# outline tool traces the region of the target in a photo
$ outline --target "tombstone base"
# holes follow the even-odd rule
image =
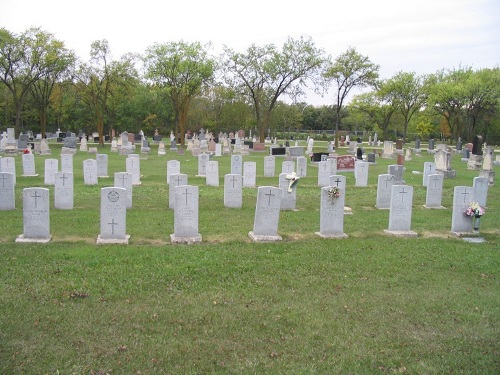
[[[40,174],[26,175],[23,174],[22,177],[38,177],[39,175]]]
[[[252,231],[251,230],[248,234],[251,239],[255,242],[270,242],[281,241],[282,239],[282,237],[278,235],[273,236],[271,235],[257,235]]]
[[[385,233],[391,235],[399,237],[418,237],[418,235],[416,232],[409,230],[411,231],[398,231],[384,230]]]
[[[479,235],[479,231],[474,230],[470,230],[472,231],[460,232],[451,231],[451,234],[458,237],[464,237],[474,235]]]
[[[47,243],[51,240],[52,236],[50,236],[47,238],[30,238],[24,237],[24,234],[20,234],[16,239],[15,242],[20,243]]]
[[[184,237],[176,236],[175,234],[171,234],[170,237],[172,245],[173,244],[192,244],[201,243],[202,241],[202,235],[200,234],[195,235],[197,236],[188,237]]]
[[[348,238],[348,235],[344,233],[327,233],[315,232],[315,234],[323,238],[330,239],[337,238],[339,239]]]
[[[125,238],[121,239],[103,239],[99,234],[96,241],[97,244],[127,244],[129,243],[130,235],[126,235]]]
[[[429,209],[446,209],[446,207],[442,206],[437,207],[433,206],[426,206],[424,203],[423,207]]]

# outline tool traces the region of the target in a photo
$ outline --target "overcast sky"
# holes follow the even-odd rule
[[[313,0],[298,2],[291,0],[252,0],[248,1],[210,0],[165,1],[155,0],[128,1],[100,0],[73,1],[69,0],[0,0],[0,27],[19,34],[33,25],[51,33],[84,60],[88,60],[91,42],[107,38],[114,59],[118,59],[122,54],[130,52],[143,54],[148,46],[175,41],[213,43],[213,54],[219,54],[224,44],[238,51],[243,51],[253,43],[260,45],[273,43],[279,48],[288,37],[310,36],[317,46],[333,57],[340,55],[351,46],[380,66],[381,78],[389,78],[399,71],[413,71],[419,74],[434,73],[439,70],[470,66],[475,69],[498,67],[500,62],[500,0],[346,0],[341,2],[333,0]],[[322,98],[311,95],[306,100],[312,104],[333,104],[333,92]]]

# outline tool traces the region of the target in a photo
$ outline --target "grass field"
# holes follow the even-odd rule
[[[197,177],[197,162],[190,154],[157,156],[155,145],[148,160],[141,160],[142,185],[133,188],[133,208],[127,211],[127,233],[131,235],[130,245],[95,245],[99,229],[100,188],[113,185],[113,178],[100,179],[98,186],[83,186],[82,161],[93,156],[79,151],[74,158],[75,184],[75,208],[70,211],[53,209],[53,187],[50,187],[52,241],[47,244],[21,244],[13,242],[22,231],[22,188],[43,186],[43,165],[46,157],[59,158],[60,145],[51,144],[52,156],[36,156],[37,177],[22,177],[21,157],[17,157],[16,211],[0,211],[0,374],[261,374],[361,374],[386,373],[431,374],[500,374],[500,189],[497,184],[489,188],[487,211],[481,221],[480,234],[486,242],[471,244],[450,234],[453,186],[470,185],[479,172],[467,170],[459,155],[453,155],[452,168],[457,170],[457,177],[444,181],[443,210],[424,209],[425,192],[422,182],[423,163],[434,159],[425,153],[405,163],[405,183],[414,186],[412,229],[418,233],[418,238],[398,238],[383,234],[388,225],[389,211],[375,209],[377,177],[395,160],[379,159],[370,168],[369,187],[355,187],[353,173],[347,173],[346,203],[354,214],[345,216],[344,229],[349,239],[322,239],[313,233],[319,231],[319,192],[316,167],[308,166],[308,177],[300,179],[297,192],[297,211],[281,212],[278,232],[284,241],[266,244],[253,244],[247,236],[253,225],[257,189],[244,188],[243,209],[223,208],[223,187],[206,187],[203,178]],[[167,160],[175,158],[181,162],[181,172],[188,174],[189,183],[200,187],[199,229],[204,243],[196,245],[170,245],[170,235],[173,231],[173,211],[168,209],[168,186],[165,181]],[[251,154],[243,160],[257,162],[257,186],[276,185],[278,178],[263,178],[263,154]],[[125,157],[109,152],[109,145],[98,152],[109,154],[109,175],[125,170]],[[218,159],[221,182],[230,169],[229,155]]]

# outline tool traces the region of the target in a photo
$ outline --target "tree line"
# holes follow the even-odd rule
[[[442,137],[470,141],[475,134],[481,134],[488,143],[500,141],[500,73],[498,67],[474,70],[470,67],[460,67],[424,75],[402,71],[387,79],[379,78],[379,66],[352,47],[337,57],[329,56],[308,37],[289,38],[280,48],[272,44],[261,46],[253,44],[242,53],[225,46],[220,56],[210,55],[210,45],[180,41],[153,44],[141,55],[128,53],[117,59],[111,58],[111,49],[106,39],[93,42],[88,60],[83,61],[52,34],[39,28],[31,28],[18,35],[2,28],[0,34],[0,123],[3,128],[15,127],[18,132],[30,130],[41,133],[44,138],[47,131],[59,128],[73,131],[98,132],[100,145],[112,130],[152,134],[157,128],[162,135],[174,131],[184,143],[184,133],[201,129],[226,132],[241,129],[252,132],[263,142],[265,137],[279,132],[285,134],[298,131],[327,131],[335,134],[336,144],[341,131],[380,132],[380,139],[421,137]],[[307,89],[331,98],[332,104],[317,107],[302,101]]]

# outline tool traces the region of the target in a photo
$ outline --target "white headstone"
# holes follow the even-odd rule
[[[297,164],[296,168],[296,172],[298,177],[306,177],[307,175],[307,158],[304,156],[299,156],[301,157],[297,157],[297,159],[296,164]]]
[[[126,209],[127,193],[125,188],[113,187],[106,187],[101,189],[100,227],[100,233],[97,238],[97,243],[100,244],[116,243],[123,244],[128,244],[130,236],[126,234]]]
[[[55,208],[60,209],[73,209],[74,205],[74,180],[73,173],[69,172],[62,172],[55,172],[54,206]]]
[[[215,144],[215,156],[218,157],[222,155],[222,145],[220,143],[216,143],[218,144]]]
[[[15,210],[15,194],[14,187],[13,174],[8,172],[0,172],[0,210]]]
[[[166,155],[166,147],[164,142],[162,141],[159,142],[158,151],[158,155]]]
[[[218,161],[208,161],[206,168],[206,185],[209,186],[219,186],[219,168]]]
[[[388,174],[382,174],[378,176],[377,192],[376,203],[376,207],[379,209],[390,209],[391,194],[395,179],[394,175]]]
[[[169,182],[169,207],[170,209],[174,209],[175,199],[174,191],[175,187],[185,185],[189,184],[188,183],[188,178],[187,174],[176,173],[172,173],[169,177],[170,178]]]
[[[442,205],[443,176],[444,175],[438,174],[432,174],[428,176],[427,186],[426,199],[425,208],[437,208],[441,209],[444,208]]]
[[[98,154],[96,155],[97,169],[97,176],[100,177],[109,177],[108,174],[108,155],[106,154]]]
[[[137,154],[131,154],[127,157],[126,162],[126,172],[131,173],[132,175],[132,185],[141,185],[140,163],[140,160]]]
[[[423,177],[423,181],[422,186],[426,187],[427,185],[429,175],[434,174],[435,174],[436,170],[436,168],[435,163],[431,162],[425,162],[424,164]]]
[[[35,165],[34,154],[30,153],[31,154],[23,154],[22,156],[23,170],[23,176],[39,176],[36,173],[35,169]]]
[[[122,172],[118,172],[114,173],[114,187],[118,187],[126,189],[126,208],[128,209],[132,208],[133,200],[132,173]]]
[[[385,230],[386,233],[399,236],[407,236],[416,237],[417,233],[411,230],[412,209],[413,193],[413,187],[406,185],[393,185],[391,191],[391,197],[389,217],[389,223],[388,230]]]
[[[46,185],[54,185],[55,183],[55,173],[58,172],[58,160],[56,159],[45,159],[44,181],[45,186]]]
[[[309,138],[308,143],[307,141],[307,146],[306,153],[310,154],[311,153],[313,152],[314,140],[315,139]]]
[[[73,154],[61,154],[61,171],[66,172],[73,173]]]
[[[279,221],[282,189],[269,186],[263,186],[258,188],[255,214],[254,221],[253,231],[249,232],[249,237],[256,242],[263,242],[278,241],[282,239],[277,233]]]
[[[367,186],[368,182],[368,177],[369,163],[365,161],[356,160],[355,165],[355,186]]]
[[[174,233],[170,235],[172,243],[187,243],[189,244],[202,242],[202,237],[198,230],[198,221],[199,199],[198,186],[186,185],[174,187]]]
[[[344,232],[344,215],[345,193],[345,189],[341,187],[338,187],[340,195],[336,197],[332,194],[334,186],[321,187],[320,206],[320,231],[315,233],[324,238],[344,238],[348,237]]]
[[[264,159],[264,177],[274,177],[275,175],[275,157],[273,156],[265,156]]]
[[[322,187],[329,186],[330,182],[330,176],[336,173],[332,173],[331,166],[332,164],[330,160],[325,160],[323,161],[318,162],[318,186]]]
[[[175,174],[179,174],[180,172],[180,162],[177,160],[169,160],[167,163],[167,184],[171,183],[170,182],[170,175]]]
[[[243,157],[240,155],[231,155],[231,174],[242,174],[243,172]]]
[[[25,188],[23,191],[23,234],[17,237],[16,242],[49,242],[51,238],[50,231],[50,216],[49,189],[45,188]]]
[[[206,172],[207,166],[209,159],[209,155],[205,153],[202,153],[197,156],[198,160],[198,171],[197,175],[200,176],[206,176]]]
[[[239,174],[226,174],[224,177],[224,207],[233,208],[242,208],[242,181],[243,177]]]
[[[281,173],[291,174],[291,173],[295,171],[295,162],[293,161],[283,161],[282,164],[282,168]]]
[[[12,173],[13,175],[13,179],[14,187],[16,184],[16,171],[15,158],[13,157],[4,157],[0,158],[0,171],[3,172]]]
[[[87,159],[83,161],[83,166],[84,184],[87,185],[97,185],[98,183],[97,172],[97,161],[94,159]]]
[[[243,165],[243,187],[255,187],[256,185],[256,162],[244,162]]]
[[[474,177],[473,182],[473,189],[474,201],[478,203],[482,208],[486,208],[487,199],[488,191],[488,187],[489,183],[488,178],[484,177]]]
[[[468,186],[454,186],[453,204],[452,219],[451,232],[457,235],[461,235],[463,233],[472,233],[472,223],[471,218],[465,215],[464,213],[472,202],[474,202],[473,188]]]
[[[88,150],[88,146],[86,137],[82,137],[80,141],[80,151],[87,152]],[[128,142],[128,139],[127,140]]]

